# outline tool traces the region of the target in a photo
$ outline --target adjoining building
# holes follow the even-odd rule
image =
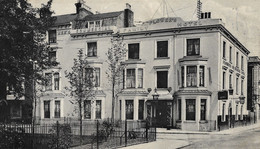
[[[255,123],[259,121],[260,117],[260,107],[259,109],[260,103],[260,61],[259,57],[255,56],[251,56],[253,57],[249,57],[248,64],[248,83],[247,88],[248,92],[247,95],[248,101],[247,110],[250,110],[251,112],[251,116],[254,122]]]
[[[111,117],[111,90],[106,80],[107,58],[105,54],[110,46],[112,37],[122,36],[128,50],[125,63],[126,67],[124,73],[123,90],[117,95],[116,108],[116,118],[123,120],[141,121],[153,119],[151,124],[161,127],[179,128],[183,130],[210,131],[233,126],[243,122],[244,118],[248,115],[247,106],[247,92],[246,88],[247,82],[247,61],[249,52],[225,27],[221,19],[212,19],[208,17],[193,21],[185,21],[178,17],[159,18],[147,21],[137,26],[133,24],[133,13],[128,3],[125,10],[117,12],[93,14],[89,9],[83,8],[81,3],[76,3],[77,13],[58,16],[55,26],[49,32],[49,38],[50,46],[54,49],[49,55],[60,64],[45,72],[45,76],[51,81],[46,85],[38,107],[37,115],[41,123],[59,120],[69,117],[77,119],[77,114],[73,113],[74,105],[70,103],[71,98],[65,95],[64,87],[69,85],[64,73],[65,70],[70,70],[79,48],[84,50],[88,60],[95,69],[95,73],[91,72],[95,77],[97,93],[94,103],[86,100],[84,106],[84,121],[107,118]],[[159,95],[158,99],[154,100],[153,95]],[[202,16],[210,16],[207,12]]]

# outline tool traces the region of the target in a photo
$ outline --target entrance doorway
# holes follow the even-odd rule
[[[166,128],[167,127],[171,127],[172,125],[172,102],[170,101],[158,101],[157,105],[156,106],[156,123],[157,127],[162,127]]]

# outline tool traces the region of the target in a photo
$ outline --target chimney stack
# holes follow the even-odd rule
[[[76,4],[75,2],[76,9],[76,13],[79,14],[79,10],[82,6],[82,2],[81,4],[79,0]]]

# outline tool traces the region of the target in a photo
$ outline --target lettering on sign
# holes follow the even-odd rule
[[[150,24],[148,25],[154,24],[166,22],[177,22],[177,18],[158,18],[160,19],[156,19],[145,22],[146,23]]]
[[[83,29],[78,29],[77,28],[76,33],[83,33],[90,32],[105,31],[111,30],[113,29],[109,26],[104,26],[106,27],[95,27]]]

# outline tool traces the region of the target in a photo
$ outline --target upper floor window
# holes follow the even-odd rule
[[[96,21],[95,23],[95,27],[100,27],[100,21]]]
[[[96,57],[97,55],[97,42],[90,42],[88,43],[87,44],[87,49],[88,47],[87,56],[90,57]]]
[[[181,70],[181,84],[183,88],[184,86],[184,67],[182,65]]]
[[[59,86],[60,82],[59,79],[60,81],[59,74],[60,73],[55,73],[54,76],[54,90],[59,90]]]
[[[232,86],[232,74],[230,74],[229,77],[229,87],[231,90]]]
[[[52,62],[56,62],[56,51],[51,51],[48,53],[49,59],[49,61]]]
[[[168,41],[157,41],[157,57],[168,57]]]
[[[200,110],[201,108],[201,113],[199,114],[201,114],[200,118],[202,118],[199,120],[206,120],[206,99],[201,99],[201,106]]]
[[[205,78],[204,73],[204,66],[200,66],[199,69],[200,69],[199,72],[199,86],[204,86],[204,76]]]
[[[244,58],[245,57],[241,56],[241,69],[244,70]]]
[[[226,58],[226,43],[227,42],[223,41],[223,58]]]
[[[140,68],[138,70],[138,88],[143,88],[143,70],[144,69]]]
[[[45,82],[46,80],[45,85],[45,90],[48,91],[52,90],[52,74],[50,73],[45,73],[45,80],[46,78]]]
[[[139,59],[139,43],[135,43],[133,44],[128,44],[128,59]]]
[[[226,78],[226,72],[223,72],[223,76],[222,80],[223,78],[222,83],[222,89],[224,90],[226,86],[225,87],[226,80],[225,76]]]
[[[86,78],[89,79],[85,81],[89,81],[91,82],[87,82],[96,87],[100,87],[100,68],[86,68]]]
[[[56,43],[57,41],[57,39],[56,30],[50,30],[48,31],[49,35],[49,43]]]
[[[238,67],[239,57],[239,53],[237,51],[236,53],[236,67]]]
[[[94,27],[94,22],[92,21],[90,22],[89,23],[89,27],[92,28]]]
[[[244,80],[241,80],[241,95],[243,95],[243,90]]]
[[[236,94],[238,94],[238,78],[236,78]]]
[[[135,69],[127,69],[126,74],[127,72],[126,77],[126,88],[135,88]]]
[[[157,71],[157,88],[168,88],[168,71]]]
[[[187,66],[187,73],[186,77],[188,77],[186,79],[187,83],[187,87],[193,87],[197,86],[197,67],[195,66]]]
[[[187,56],[200,55],[200,39],[187,39]]]
[[[229,53],[229,60],[231,64],[232,62],[232,46],[230,46]]]

